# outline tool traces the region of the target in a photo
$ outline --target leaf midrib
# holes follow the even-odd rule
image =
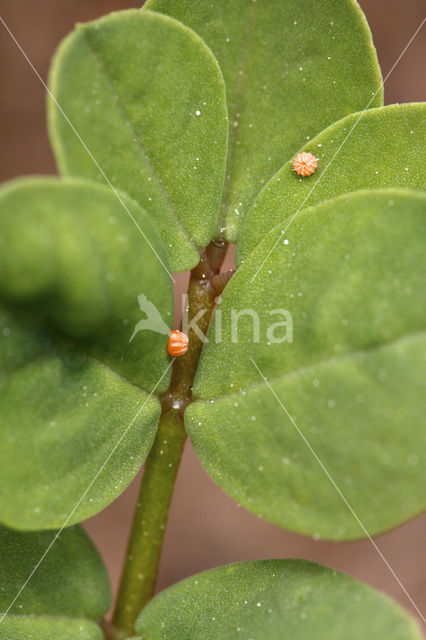
[[[426,331],[420,331],[418,332],[409,333],[383,343],[373,345],[365,349],[351,351],[339,356],[335,356],[319,360],[311,364],[302,366],[298,368],[280,375],[272,377],[265,376],[269,385],[278,384],[287,379],[292,378],[319,367],[327,366],[329,364],[343,362],[346,360],[351,361],[371,354],[406,341],[414,340],[418,338],[426,338]],[[236,390],[229,393],[223,393],[215,395],[198,396],[194,395],[194,402],[208,402],[211,398],[218,399],[222,399],[231,398],[236,396],[241,397],[241,390]],[[243,387],[244,391],[252,391],[267,386],[266,382],[262,380],[263,381],[255,382]]]

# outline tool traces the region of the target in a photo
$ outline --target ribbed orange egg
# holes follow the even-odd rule
[[[315,156],[310,153],[304,152],[297,154],[293,161],[293,168],[296,173],[300,176],[305,177],[313,174],[317,168],[318,160]]]
[[[179,356],[185,354],[188,349],[188,344],[189,340],[186,334],[178,330],[173,330],[170,335],[168,342],[168,354],[174,357]]]

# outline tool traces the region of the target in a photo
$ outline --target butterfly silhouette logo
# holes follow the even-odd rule
[[[166,324],[162,318],[158,310],[154,304],[148,300],[144,294],[138,294],[138,301],[140,309],[145,313],[146,317],[138,322],[135,327],[129,342],[131,342],[138,332],[148,330],[152,331],[169,336],[170,332],[170,328]]]

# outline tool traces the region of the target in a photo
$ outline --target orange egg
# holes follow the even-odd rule
[[[313,174],[317,168],[318,160],[315,156],[310,153],[306,152],[301,153],[297,154],[293,161],[293,168],[296,173],[300,176],[306,177]]]
[[[188,349],[188,344],[189,340],[186,334],[178,330],[172,330],[168,342],[168,352],[172,357],[179,356],[185,354]]]

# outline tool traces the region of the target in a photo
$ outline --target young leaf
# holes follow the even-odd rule
[[[153,331],[140,331],[128,342],[136,325],[144,315],[138,304],[138,293],[147,292],[165,326],[170,322],[172,306],[171,279],[165,270],[166,258],[163,245],[148,217],[139,206],[127,197],[122,196],[134,218],[145,231],[144,239],[109,188],[84,181],[41,178],[10,183],[0,193],[0,392],[2,396],[0,467],[0,513],[2,521],[17,528],[36,529],[59,527],[70,514],[69,524],[90,516],[103,508],[124,490],[136,473],[151,445],[160,413],[159,400],[150,394],[162,392],[167,386],[168,374],[167,336]],[[84,500],[74,509],[99,470],[99,475]]]
[[[188,25],[202,37],[218,59],[226,84],[230,132],[227,174],[220,233],[232,242],[236,241],[240,221],[264,183],[309,139],[333,122],[355,111],[382,105],[381,74],[367,23],[357,3],[352,0],[316,0],[308,3],[297,0],[269,0],[265,2],[246,0],[198,2],[191,0],[148,0],[144,7],[168,14]]]
[[[210,570],[189,578],[159,594],[142,612],[136,624],[136,630],[146,640],[238,640],[249,638],[253,640],[305,640],[310,637],[319,640],[357,640],[362,637],[370,637],[376,640],[420,640],[420,634],[413,620],[391,600],[367,586],[345,575],[308,561],[290,559],[238,563]]]
[[[75,526],[61,532],[56,539],[56,531],[31,533],[14,531],[0,525],[0,572],[2,588],[0,592],[0,619],[7,613],[0,624],[0,638],[25,640],[30,637],[36,640],[96,640],[103,637],[98,626],[86,619],[98,619],[106,613],[110,605],[111,597],[108,575],[100,557],[89,539],[81,528]],[[36,565],[38,569],[31,575]],[[54,539],[54,544],[49,548]]]
[[[220,304],[222,331],[216,336],[219,320],[210,329],[194,387],[195,402],[185,412],[188,432],[204,467],[214,480],[237,501],[260,516],[293,531],[330,539],[353,539],[367,535],[322,468],[316,455],[371,536],[396,526],[421,512],[425,505],[423,489],[426,479],[419,449],[423,388],[424,302],[425,256],[423,246],[426,196],[406,191],[364,191],[343,196],[300,212],[282,242],[279,224],[241,267],[225,290]],[[259,335],[253,330],[258,318]]]
[[[80,25],[63,41],[54,60],[50,76],[50,87],[60,109],[53,100],[49,100],[49,128],[60,171],[67,175],[84,176],[102,180],[106,177],[114,187],[125,191],[147,210],[154,219],[167,248],[173,271],[183,271],[196,265],[199,259],[198,250],[208,244],[215,230],[223,187],[227,140],[227,115],[222,74],[213,55],[196,34],[173,19],[153,13],[130,10],[112,14],[91,23]],[[90,152],[83,145],[62,113],[62,109]]]
[[[282,221],[283,229],[300,210],[322,201],[356,190],[396,187],[424,190],[426,185],[423,156],[426,139],[424,123],[426,115],[426,103],[413,103],[401,105],[393,105],[363,113],[353,114],[332,125],[303,147],[302,151],[309,152],[319,158],[319,165],[314,174],[307,178],[298,177],[293,170],[291,161],[284,165],[264,188],[256,199],[242,226],[237,249],[237,263],[241,264],[273,226]]]

